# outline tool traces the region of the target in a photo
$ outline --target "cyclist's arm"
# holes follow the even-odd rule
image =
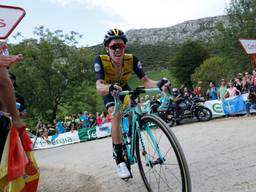
[[[108,94],[109,94],[109,89],[110,85],[108,84],[104,84],[104,81],[101,79],[100,79],[96,81],[96,89],[98,93],[102,96],[104,96]]]
[[[145,75],[145,76],[141,78],[141,80],[143,84],[144,87],[147,88],[152,88],[157,87],[157,81],[155,81],[149,78]]]
[[[98,93],[102,96],[109,94],[109,89],[110,85],[105,83],[104,80],[104,70],[102,64],[102,62],[99,56],[97,56],[94,61],[94,68],[96,83],[96,89]]]

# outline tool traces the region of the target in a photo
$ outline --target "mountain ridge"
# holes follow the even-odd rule
[[[128,43],[131,44],[143,44],[141,45],[163,43],[171,45],[175,44],[179,44],[184,42],[188,40],[195,40],[200,41],[207,42],[215,36],[218,32],[216,27],[219,22],[221,22],[225,25],[228,21],[227,16],[223,15],[218,16],[209,17],[192,20],[185,21],[181,23],[169,27],[159,28],[149,28],[135,29],[131,29],[126,32],[127,38],[129,39]]]

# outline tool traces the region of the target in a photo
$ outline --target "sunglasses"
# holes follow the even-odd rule
[[[108,47],[112,50],[121,49],[123,49],[125,48],[125,44],[119,43],[115,43],[117,44],[114,44]]]

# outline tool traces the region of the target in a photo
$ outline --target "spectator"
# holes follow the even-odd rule
[[[99,112],[96,112],[96,121],[95,119],[96,123],[96,126],[99,126],[103,124],[103,121]]]
[[[251,80],[254,87],[256,86],[256,69],[253,69],[252,74],[252,79]]]
[[[199,81],[197,85],[193,90],[193,93],[198,96],[200,97],[204,97],[204,94],[202,88],[202,81]]]
[[[238,88],[236,89],[240,91],[241,94],[242,88],[242,80],[241,82],[242,76],[240,79],[240,76],[238,78],[237,76],[234,80],[234,87]],[[239,92],[237,92],[237,95],[239,95]],[[240,73],[238,74],[240,75]]]
[[[58,134],[64,133],[65,131],[65,129],[63,125],[61,120],[59,118],[58,120],[54,120],[54,122],[56,125],[56,130]]]
[[[225,79],[221,79],[220,86],[218,90],[218,99],[221,100],[225,99],[225,96],[227,92],[227,87]]]
[[[247,72],[245,72],[243,77],[242,80],[242,93],[247,93],[248,92],[251,85],[252,85],[251,78],[250,74]]]
[[[241,93],[235,86],[234,88],[234,84],[231,80],[228,85],[230,87],[227,89],[227,93],[225,94],[225,98],[230,97],[237,96],[235,95],[240,95]]]
[[[246,108],[246,116],[249,116],[250,114],[250,108],[255,109],[256,111],[256,86],[251,86],[249,90],[249,95],[248,95],[246,103],[245,102]]]
[[[104,123],[106,119],[105,120],[105,116],[104,112],[101,112],[100,116],[102,120],[103,124]]]
[[[209,100],[214,100],[218,99],[217,92],[217,87],[216,87],[214,82],[210,81],[209,85],[209,89],[208,89],[206,94]]]

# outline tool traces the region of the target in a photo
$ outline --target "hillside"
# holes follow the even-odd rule
[[[195,20],[186,21],[176,25],[165,28],[138,29],[133,29],[126,32],[130,44],[150,44],[152,45],[164,42],[171,45],[179,44],[189,39],[193,40],[197,40],[205,42],[214,37],[217,33],[216,28],[217,23],[220,22],[227,23],[227,19],[226,16],[217,16],[213,17],[202,18]]]

